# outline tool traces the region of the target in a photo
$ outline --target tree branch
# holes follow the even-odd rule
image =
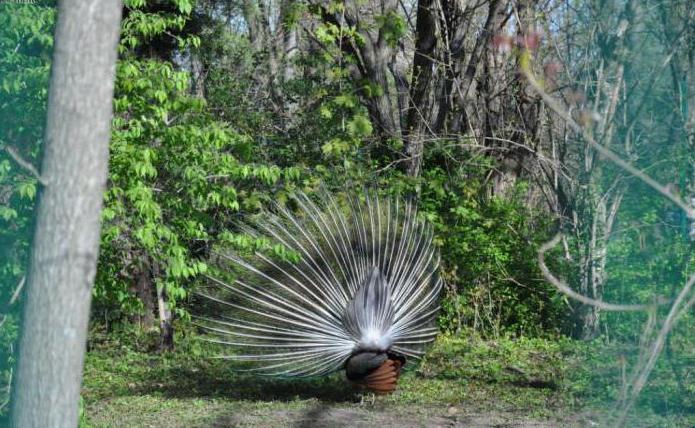
[[[48,186],[48,181],[43,178],[35,167],[29,162],[23,159],[15,150],[15,149],[9,146],[5,146],[5,150],[16,163],[23,168],[29,172],[44,186]]]
[[[582,303],[596,307],[608,311],[644,311],[651,310],[655,305],[668,303],[663,301],[656,302],[653,304],[614,304],[591,298],[574,291],[565,283],[554,275],[547,266],[545,262],[545,253],[557,245],[563,237],[563,234],[558,233],[549,241],[543,244],[538,252],[538,262],[544,277],[562,293]]]

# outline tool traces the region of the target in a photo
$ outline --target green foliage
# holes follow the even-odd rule
[[[214,119],[209,113],[205,102],[189,95],[189,74],[174,69],[172,64],[156,59],[139,57],[131,48],[147,41],[163,32],[181,30],[190,12],[190,3],[178,1],[179,15],[147,12],[144,2],[130,2],[131,10],[123,24],[124,32],[121,43],[122,59],[118,62],[114,104],[115,113],[111,146],[109,182],[105,200],[101,253],[95,291],[97,311],[105,311],[111,319],[139,313],[147,309],[133,292],[134,283],[143,275],[157,287],[165,290],[170,308],[175,309],[178,316],[187,316],[186,308],[176,303],[187,299],[193,279],[207,270],[206,260],[214,243],[227,237],[239,210],[258,210],[276,187],[300,178],[301,171],[295,167],[282,168],[272,165],[253,163],[255,148],[251,138],[232,129],[229,124]]]
[[[656,296],[671,297],[682,287],[689,272],[692,273],[695,262],[692,244],[689,240],[680,213],[666,203],[659,197],[646,190],[640,192],[638,184],[635,194],[626,195],[626,201],[618,219],[617,232],[609,246],[608,258],[609,274],[605,289],[606,301],[628,301],[638,303],[652,303]],[[613,340],[638,341],[646,316],[639,313],[618,313],[605,314],[606,335]],[[695,318],[690,312],[679,321],[685,326],[695,327]],[[668,307],[663,307],[659,316],[664,316]]]
[[[353,60],[334,47],[329,47],[327,52],[299,56],[294,62],[296,66],[311,71],[288,81],[273,80],[283,98],[258,98],[259,86],[257,74],[259,67],[265,67],[266,58],[263,53],[253,53],[247,40],[240,37],[228,28],[220,26],[206,30],[209,37],[205,37],[200,50],[203,62],[208,66],[205,91],[210,110],[240,131],[254,135],[258,155],[279,166],[312,169],[326,167],[339,168],[340,174],[349,174],[365,166],[362,162],[368,152],[364,148],[373,138],[373,125],[356,89],[348,80],[348,73],[344,63]],[[354,37],[356,31],[322,24],[316,34],[331,34],[336,37]],[[277,103],[297,103],[297,111],[289,118],[277,117]],[[333,178],[339,174],[330,174]]]
[[[123,21],[121,32],[121,41],[119,49],[121,54],[153,42],[156,38],[166,35],[174,38],[179,49],[184,49],[190,46],[196,47],[200,45],[200,40],[197,36],[188,34],[181,34],[193,10],[193,0],[167,0],[171,8],[163,10],[152,11],[147,8],[161,6],[156,2],[145,0],[126,0],[124,4],[128,13]]]
[[[404,18],[394,11],[392,9],[385,14],[377,17],[376,21],[379,27],[380,33],[391,47],[395,47],[401,39],[405,36],[407,29],[407,24]]]
[[[252,96],[253,92],[253,75],[255,71],[256,61],[249,43],[245,38],[233,33],[221,26],[204,29],[201,48],[196,50],[196,54],[201,56],[201,60],[209,66],[205,87],[206,99],[211,110],[216,111],[216,116],[227,121],[234,127],[241,132],[254,134],[259,140],[265,140],[272,127],[271,116],[265,106],[266,100]]]
[[[434,165],[424,170],[421,182],[421,211],[423,216],[435,226],[436,242],[440,245],[446,282],[448,286],[440,323],[445,330],[458,331],[466,325],[484,334],[498,335],[505,332],[529,335],[538,335],[564,331],[566,303],[554,288],[541,279],[537,264],[537,249],[546,237],[551,222],[543,213],[535,211],[524,203],[529,188],[522,182],[507,197],[489,196],[483,177],[490,166],[489,161],[481,157],[470,158],[458,167],[446,169],[437,165],[439,156],[452,155],[445,146],[441,149],[433,148],[426,164]]]
[[[624,385],[631,380],[632,370],[636,365],[643,350],[639,348],[639,344],[631,344],[627,342],[616,342],[608,345],[597,340],[593,342],[578,344],[567,386],[569,392],[578,403],[597,408],[606,408],[624,397]],[[685,336],[686,330],[682,327],[671,336],[665,357],[658,360],[648,383],[636,403],[638,413],[645,415],[669,415],[683,419],[683,424],[678,426],[690,426],[686,421],[690,418],[691,424],[695,412],[692,399],[695,395],[695,383],[688,373],[692,368],[691,362],[694,357],[692,343]],[[648,427],[657,425],[644,424]]]
[[[466,379],[492,383],[512,383],[535,382],[540,387],[559,389],[570,374],[570,365],[567,356],[575,351],[577,343],[562,337],[550,339],[502,336],[492,340],[482,340],[474,331],[466,330],[466,336],[473,338],[465,340],[447,336],[440,339],[419,370],[428,376],[435,376],[452,379]]]

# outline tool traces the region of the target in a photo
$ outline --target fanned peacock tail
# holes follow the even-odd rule
[[[396,374],[407,357],[419,358],[425,345],[433,340],[438,330],[434,325],[442,282],[438,275],[439,255],[432,241],[432,229],[419,219],[412,204],[366,194],[363,201],[352,200],[344,210],[330,193],[324,191],[317,204],[303,193],[295,194],[296,214],[278,205],[275,213],[266,213],[259,222],[244,227],[244,232],[256,237],[266,237],[280,244],[298,256],[298,261],[281,261],[258,252],[247,258],[234,253],[220,255],[237,277],[232,281],[209,277],[215,291],[200,293],[216,304],[215,316],[201,318],[203,328],[215,334],[214,342],[244,349],[241,354],[234,353],[223,358],[254,362],[253,370],[262,374],[278,376],[308,376],[323,375],[348,367],[348,376],[359,377],[362,370],[377,380],[387,379],[379,373],[393,366]]]

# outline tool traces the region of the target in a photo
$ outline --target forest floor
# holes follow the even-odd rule
[[[234,371],[234,362],[210,358],[217,350],[191,335],[179,337],[177,351],[164,353],[146,352],[152,345],[152,336],[134,334],[104,335],[93,333],[86,361],[81,426],[86,427],[378,427],[589,427],[604,425],[604,411],[590,409],[585,398],[590,372],[581,365],[577,343],[568,340],[524,339],[502,339],[496,340],[440,338],[421,363],[412,365],[403,375],[396,392],[388,396],[359,396],[340,374],[321,379],[291,380],[260,378]],[[693,418],[657,416],[634,416],[629,426],[688,426]]]

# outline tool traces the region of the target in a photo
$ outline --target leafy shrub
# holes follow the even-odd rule
[[[551,222],[546,215],[529,207],[526,201],[529,189],[523,182],[518,184],[511,195],[504,197],[491,195],[484,181],[491,162],[483,158],[470,158],[468,163],[455,168],[430,167],[423,172],[421,202],[422,214],[434,225],[438,242],[441,248],[445,276],[448,286],[440,322],[445,331],[460,331],[465,325],[485,334],[498,335],[505,332],[535,335],[562,332],[567,321],[565,300],[554,288],[542,279],[537,263],[537,248],[547,237]]]

